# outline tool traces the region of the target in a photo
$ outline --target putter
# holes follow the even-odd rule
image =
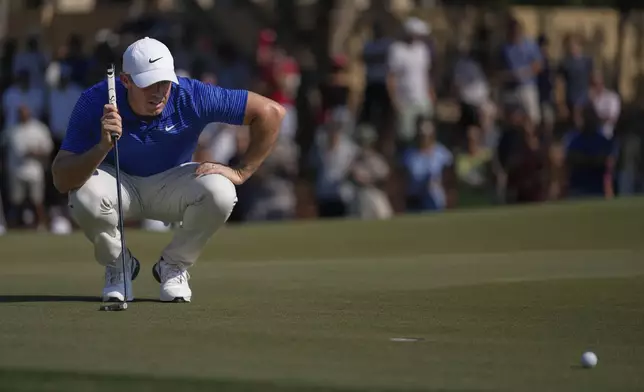
[[[120,171],[118,148],[118,135],[114,133],[111,135],[114,146],[116,180],[117,192],[118,216],[118,228],[121,234],[121,248],[122,246],[121,257],[122,267],[125,279],[127,279],[126,263],[125,258],[125,241],[123,217]],[[111,64],[107,71],[108,89],[108,95],[109,103],[116,107],[115,74],[115,68],[114,64]],[[128,309],[127,298],[127,282],[124,285],[124,298],[123,302],[114,304],[102,304],[99,309],[103,311],[120,311]]]

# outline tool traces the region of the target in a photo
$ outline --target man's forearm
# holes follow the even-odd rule
[[[52,166],[53,179],[56,189],[62,193],[66,193],[72,190],[79,188],[89,179],[96,169],[105,158],[109,151],[100,145],[96,146],[84,153],[79,155],[73,154],[66,154],[57,156]]]
[[[270,153],[277,139],[283,118],[286,112],[282,106],[275,104],[270,104],[265,110],[263,114],[256,117],[250,124],[250,143],[240,165],[237,169],[245,180],[249,178],[255,172]]]

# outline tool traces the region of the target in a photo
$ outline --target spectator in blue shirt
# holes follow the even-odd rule
[[[402,161],[406,174],[407,191],[406,198],[407,211],[443,210],[451,204],[454,192],[453,183],[454,178],[453,167],[453,155],[444,145],[437,141],[433,121],[422,118],[418,120],[417,131],[417,145],[404,152]]]
[[[591,58],[583,53],[580,38],[571,34],[565,39],[566,49],[566,53],[559,66],[558,73],[565,84],[565,102],[564,113],[569,113],[570,118],[574,118],[575,112],[579,112],[589,99],[589,87],[593,69],[593,63]]]
[[[541,120],[541,114],[539,104],[539,92],[537,86],[537,76],[543,66],[543,59],[539,48],[535,41],[523,35],[522,27],[518,20],[510,19],[507,31],[507,41],[501,48],[499,67],[500,71],[499,78],[502,85],[502,99],[504,104],[514,105],[519,104],[525,109],[531,121],[535,124],[539,124]]]
[[[599,197],[612,198],[614,194],[613,187],[612,173],[615,160],[615,153],[613,143],[602,134],[600,121],[592,105],[585,105],[575,116],[575,129],[567,134],[564,139],[569,178],[568,188],[570,197]]]

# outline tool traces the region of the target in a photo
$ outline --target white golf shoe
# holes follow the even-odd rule
[[[167,262],[162,259],[153,266],[153,277],[161,284],[160,297],[161,302],[175,302],[177,303],[190,302],[192,293],[188,283],[190,276],[186,270],[179,266]]]
[[[103,291],[102,298],[104,302],[123,302],[125,295],[125,287],[127,287],[127,301],[132,301],[134,297],[132,287],[132,282],[138,275],[140,268],[140,263],[128,250],[126,258],[126,270],[130,272],[126,274],[123,273],[120,257],[117,261],[115,267],[106,267],[105,272],[105,284]]]

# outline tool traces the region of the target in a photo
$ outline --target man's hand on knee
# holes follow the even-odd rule
[[[221,174],[229,180],[235,185],[239,185],[243,184],[246,180],[241,172],[242,171],[237,170],[225,165],[213,162],[204,162],[199,165],[195,172],[196,175]]]

